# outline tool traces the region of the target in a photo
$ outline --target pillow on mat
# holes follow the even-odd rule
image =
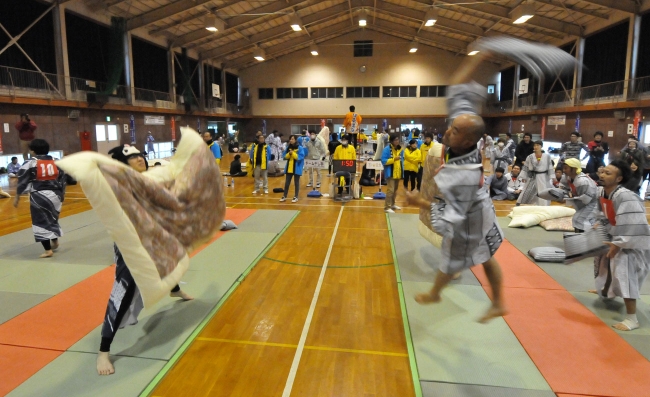
[[[564,250],[554,247],[536,247],[529,250],[528,254],[532,257],[537,261],[542,262],[564,262],[565,258],[565,254]]]
[[[547,231],[561,231],[572,232],[575,230],[572,224],[572,217],[564,217],[542,221],[539,225]]]
[[[224,220],[222,224],[221,231],[225,231],[235,229],[237,229],[237,227],[235,223],[233,221],[229,220]],[[572,232],[575,229],[571,229]]]
[[[514,208],[509,216],[513,219],[508,226],[511,227],[523,227],[525,228],[536,225],[545,220],[571,216],[572,217],[575,213],[575,209],[561,206],[519,206]]]

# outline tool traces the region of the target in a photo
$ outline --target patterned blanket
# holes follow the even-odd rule
[[[443,145],[435,141],[430,149],[423,165],[423,172],[421,188],[421,192],[422,197],[431,202],[437,202],[436,196],[439,196],[439,191],[434,179],[435,173],[442,163],[442,159]],[[431,213],[430,209],[420,209],[418,229],[422,237],[423,237],[437,247],[441,247],[442,237],[433,230],[431,224]]]
[[[220,171],[212,155],[199,135],[191,128],[181,128],[182,136],[175,155],[170,159],[170,165],[163,167],[154,167],[141,174],[131,168],[104,155],[93,152],[83,152],[74,154],[57,161],[57,165],[79,181],[87,197],[111,236],[118,246],[141,293],[146,308],[166,296],[179,281],[189,266],[189,254],[196,248],[211,238],[221,227],[225,214],[225,202]]]

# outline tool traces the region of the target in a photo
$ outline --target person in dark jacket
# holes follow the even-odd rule
[[[229,173],[231,177],[243,177],[247,176],[247,172],[246,171],[242,171],[240,158],[242,157],[238,154],[234,156],[234,158],[230,165],[230,169]]]
[[[532,141],[532,134],[528,133],[524,133],[523,139],[517,146],[515,150],[515,160],[514,165],[519,165],[521,168],[529,155],[533,153],[534,149],[533,148],[534,144]]]
[[[588,143],[589,153],[589,160],[586,169],[586,173],[592,173],[596,172],[598,168],[605,165],[604,158],[608,154],[609,150],[609,146],[607,142],[602,142],[603,134],[600,130],[594,133],[594,140]]]

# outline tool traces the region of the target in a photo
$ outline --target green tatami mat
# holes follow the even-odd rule
[[[0,291],[0,324],[1,324],[41,303],[53,295],[41,294],[35,294],[11,292]]]
[[[145,358],[168,360],[212,309],[231,286],[275,237],[275,233],[227,233],[215,242],[191,259],[190,269],[183,277],[181,288],[194,297],[193,301],[184,302],[176,298],[165,298],[152,307],[145,310],[140,315],[138,324],[124,328],[118,331],[111,348],[112,354]],[[68,351],[97,352],[99,344],[101,329],[100,325],[71,347]]]
[[[12,251],[8,251],[1,255],[0,264],[4,261],[40,260],[54,263],[88,265],[97,265],[108,266],[114,263],[114,259],[113,242],[103,225],[100,223],[96,223],[65,233],[59,240],[60,246],[53,257],[45,259],[39,259],[39,257],[44,251],[42,244],[39,242],[35,242],[31,231],[28,238],[29,243]],[[5,237],[1,237],[0,242]]]
[[[482,287],[467,285],[451,285],[443,291],[442,303],[421,306],[412,299],[416,294],[430,290],[432,284],[403,281],[404,294],[420,380],[448,383],[456,383],[536,390],[550,390],[548,385],[517,339],[503,319],[494,319],[488,324],[481,324],[476,321],[490,307],[490,301]]]
[[[0,291],[39,294],[55,295],[102,270],[105,266],[94,266],[75,264],[69,264],[50,262],[46,259],[31,260],[33,261],[21,260],[0,260]],[[110,262],[105,264],[108,265],[113,264]]]
[[[650,360],[650,296],[646,295],[637,301],[637,317],[641,327],[632,331],[619,331],[613,328],[612,329],[616,332],[633,347],[646,358]],[[607,301],[600,298],[594,294],[582,292],[578,293],[573,292],[572,295],[604,322],[610,326],[625,319],[626,309],[622,298]]]
[[[433,382],[421,382],[422,391],[424,397],[556,397],[555,393],[551,391],[541,390],[531,390],[499,387],[478,385],[456,384]]]
[[[31,226],[29,228],[0,237],[0,257],[26,246],[30,245],[34,243],[34,238]],[[69,216],[60,219],[60,224],[64,232],[64,235],[73,231],[100,221],[93,209],[82,213]]]
[[[245,232],[280,233],[289,221],[295,216],[298,211],[292,210],[258,210],[238,225],[238,229],[233,230],[239,232]]]
[[[395,250],[396,255],[402,280],[421,282],[433,282],[438,267],[441,259],[440,254],[440,250],[432,245],[419,234],[418,229],[418,214],[389,214]],[[471,271],[468,269],[464,271],[459,279],[452,281],[452,284],[463,284],[480,286],[480,284]]]
[[[536,262],[530,257],[533,261],[563,287],[570,292],[585,292],[594,288],[593,263],[593,258],[587,258],[569,265],[562,263]],[[529,228],[507,228],[510,218],[504,217],[499,217],[498,220],[505,234],[507,240],[512,243],[515,247],[526,255],[530,249],[535,247],[550,246],[564,249],[563,236],[563,232],[549,232],[538,226],[534,226]],[[650,294],[650,283],[645,283],[641,290],[641,294]]]
[[[15,397],[89,397],[116,397],[137,396],[160,370],[165,365],[165,361],[125,357],[114,358],[115,374],[108,376],[99,376],[96,372],[96,354],[68,352],[64,353],[12,391],[8,396]]]

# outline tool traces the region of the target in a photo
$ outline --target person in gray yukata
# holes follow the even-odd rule
[[[477,144],[485,129],[483,119],[478,115],[481,105],[486,97],[487,89],[475,82],[460,84],[469,79],[470,74],[479,64],[482,58],[474,56],[460,68],[449,87],[447,100],[449,117],[453,120],[443,137],[445,148],[443,164],[437,172],[434,179],[443,198],[440,203],[430,203],[418,194],[407,193],[408,202],[425,209],[430,208],[433,229],[443,237],[441,249],[442,262],[438,270],[433,287],[430,292],[419,294],[414,298],[421,304],[439,302],[441,290],[452,280],[454,274],[478,264],[483,264],[485,272],[492,290],[492,305],[478,321],[486,322],[493,318],[505,315],[506,311],[502,301],[502,276],[500,267],[493,256],[503,240],[503,233],[496,220],[495,210],[484,182],[482,159]]]
[[[583,232],[592,226],[595,222],[595,213],[599,199],[596,183],[587,175],[582,172],[580,161],[574,157],[566,160],[563,166],[563,170],[566,177],[566,181],[567,185],[565,189],[570,197],[573,199],[568,202],[577,210],[572,219],[572,225],[577,233]]]
[[[621,160],[614,160],[600,172],[599,177],[604,187],[599,190],[599,214],[597,223],[605,227],[607,232],[612,238],[611,242],[605,242],[610,248],[606,254],[595,257],[594,266],[596,290],[589,291],[607,299],[623,297],[626,308],[626,317],[620,322],[613,325],[617,330],[630,331],[640,327],[636,314],[636,302],[640,297],[641,286],[647,277],[650,267],[650,232],[643,200],[636,194],[622,186],[631,176],[632,172],[628,164]]]

